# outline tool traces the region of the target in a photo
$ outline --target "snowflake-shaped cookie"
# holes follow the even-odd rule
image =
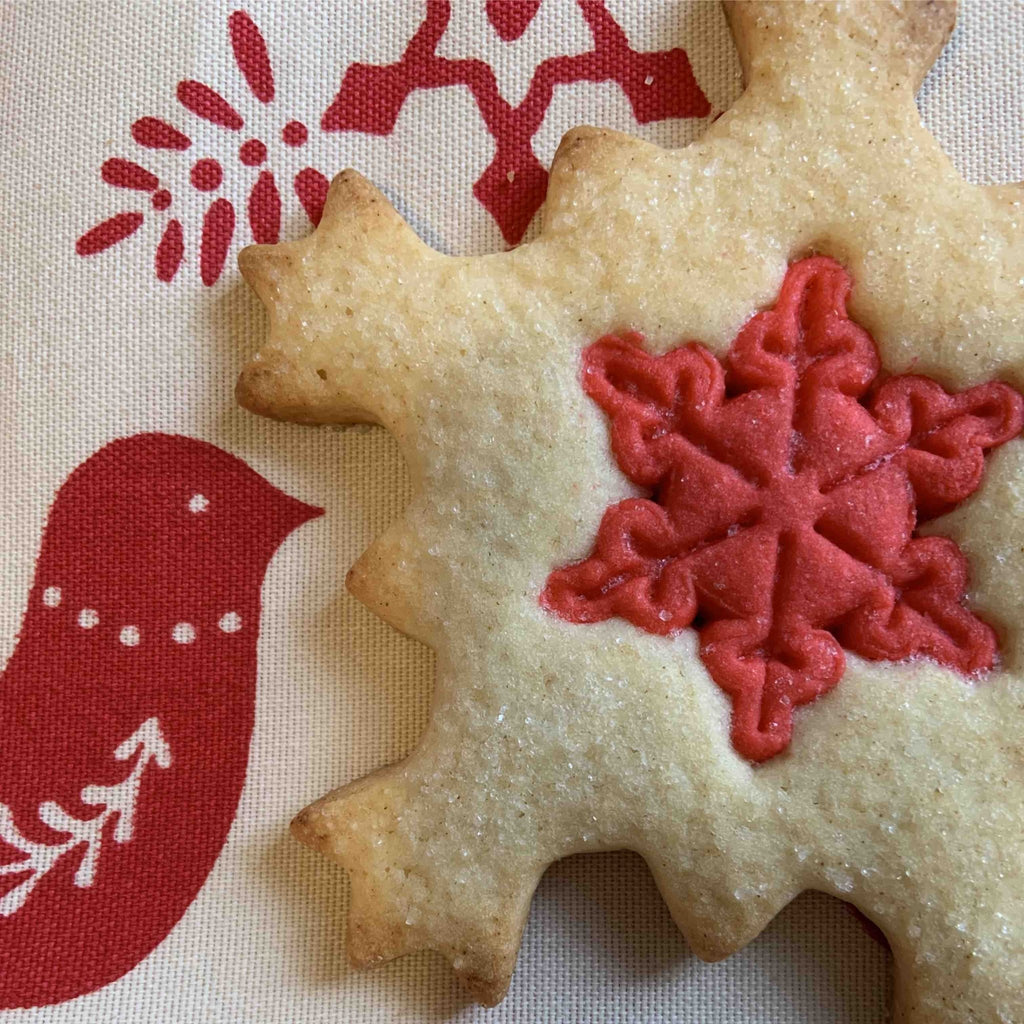
[[[913,94],[953,27],[947,3],[744,3],[728,9],[748,88],[697,143],[674,153],[594,128],[569,132],[553,163],[540,238],[511,252],[480,258],[448,258],[426,247],[371,185],[351,171],[334,180],[319,229],[305,241],[247,250],[242,268],[270,311],[270,338],[238,382],[241,403],[266,415],[309,423],[379,422],[395,435],[409,464],[416,495],[404,515],[351,569],[350,589],[374,611],[437,651],[437,684],[429,728],[407,759],[328,795],[298,816],[295,834],[347,867],[353,884],[347,951],[356,963],[379,962],[421,947],[440,950],[486,1003],[505,993],[535,884],[552,860],[576,852],[628,848],[642,853],[689,944],[705,959],[725,956],[749,941],[802,889],[819,889],[853,902],[886,933],[896,957],[896,1019],[912,1024],[1024,1020],[1024,674],[1018,612],[1024,601],[1024,445],[1017,439],[1024,368],[1024,213],[1020,188],[967,185],[919,122]],[[799,302],[810,316],[802,331],[773,331]],[[637,517],[609,531],[601,520],[627,509]],[[756,718],[753,730],[730,728],[732,712]],[[787,528],[804,533],[776,558]]]

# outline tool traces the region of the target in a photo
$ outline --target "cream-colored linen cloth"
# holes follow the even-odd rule
[[[421,3],[304,2],[79,3],[50,0],[0,6],[0,250],[2,254],[0,374],[0,648],[9,656],[23,615],[45,517],[54,493],[76,465],[111,439],[153,429],[201,438],[239,456],[276,486],[327,513],[286,539],[266,576],[260,637],[257,713],[247,780],[230,836],[204,887],[171,934],[134,970],[99,991],[54,1006],[0,1013],[2,1019],[54,1022],[345,1022],[397,1021],[670,1022],[677,1024],[877,1024],[886,1018],[887,956],[840,904],[812,894],[799,899],[749,948],[721,965],[704,965],[686,950],[639,859],[626,853],[574,858],[551,869],[539,888],[509,997],[493,1011],[468,1004],[441,958],[419,954],[371,972],[355,973],[345,964],[343,931],[349,890],[341,872],[290,839],[286,827],[293,813],[326,790],[406,754],[425,723],[433,670],[430,653],[381,624],[343,590],[344,572],[370,540],[394,520],[408,498],[408,481],[393,442],[376,428],[312,429],[257,420],[233,405],[233,377],[265,332],[264,315],[238,275],[233,257],[253,236],[246,212],[253,183],[269,168],[280,191],[282,239],[311,228],[292,182],[305,167],[328,175],[352,165],[381,187],[428,242],[449,253],[482,253],[506,245],[500,226],[472,191],[496,151],[477,104],[463,85],[413,90],[388,134],[320,129],[349,65],[397,62],[428,13]],[[1024,180],[1024,3],[967,0],[955,36],[919,95],[923,118],[970,181]],[[640,0],[607,0],[606,9],[636,52],[684,48],[711,113],[638,125],[626,95],[613,81],[557,85],[531,146],[546,167],[563,132],[578,122],[610,126],[672,147],[687,143],[740,93],[738,64],[718,4]],[[476,58],[491,66],[499,92],[513,107],[522,101],[542,60],[586,52],[595,44],[582,8],[565,0],[545,0],[517,39],[503,40],[481,1],[458,0],[434,52],[445,58]],[[272,102],[260,100],[233,56],[228,25],[242,9],[265,42],[276,90]],[[214,195],[232,202],[237,222],[223,268],[210,285],[202,281],[202,221]],[[246,123],[239,129],[211,123],[183,106],[175,90],[189,79],[210,85]],[[122,188],[100,177],[104,163],[117,158],[143,165],[172,197],[164,209],[154,190]],[[89,230],[121,213],[141,212],[142,226],[100,251],[79,255]],[[144,118],[158,118],[188,135],[189,149],[155,149],[137,142],[131,127]],[[154,255],[171,218],[182,224],[183,259],[170,283],[158,279]],[[199,160],[218,161],[223,181],[212,191],[195,185]],[[266,144],[264,161],[246,165],[239,149],[251,137]],[[291,120],[307,127],[303,145],[287,145],[280,134]]]

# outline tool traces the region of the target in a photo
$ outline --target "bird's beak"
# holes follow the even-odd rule
[[[276,488],[272,488],[276,492],[267,506],[265,526],[271,536],[277,538],[276,543],[283,541],[285,537],[304,524],[323,515],[324,509],[303,502],[290,496]]]
[[[288,496],[289,507],[288,511],[292,524],[291,529],[293,530],[306,523],[323,515],[325,510],[322,508],[310,505]]]

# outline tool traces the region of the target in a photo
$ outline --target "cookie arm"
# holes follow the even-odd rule
[[[328,795],[301,811],[291,824],[294,837],[346,868],[352,885],[346,944],[349,961],[359,967],[381,964],[417,950],[433,950],[444,956],[477,1002],[491,1007],[505,997],[514,968],[531,900],[547,862],[480,837],[487,820],[471,822],[460,800],[460,792],[421,749],[399,764],[378,771]]]
[[[445,258],[424,244],[378,190],[354,170],[345,170],[332,181],[320,224],[313,235],[295,242],[247,247],[238,257],[242,274],[269,312],[269,340],[242,371],[236,386],[236,398],[245,409],[272,418],[304,423],[386,422],[402,401],[399,367],[410,359],[401,338],[393,337],[389,324],[380,322],[377,312],[385,299],[417,305],[421,271]],[[430,359],[430,341],[425,340],[417,356]]]
[[[776,2],[772,0],[725,0],[723,5],[738,51],[745,81],[749,85],[761,79],[788,77],[793,82],[835,61],[844,60],[860,65],[858,77],[874,76],[887,87],[909,86],[915,93],[950,36],[956,19],[956,0],[910,0],[906,2],[883,2],[868,0],[846,4]],[[840,88],[844,82],[833,77]]]

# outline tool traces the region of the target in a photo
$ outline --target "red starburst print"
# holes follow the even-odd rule
[[[844,648],[872,661],[926,657],[968,675],[992,668],[998,650],[994,631],[962,605],[968,577],[967,560],[953,540],[917,534],[918,525],[953,509],[979,488],[986,452],[1019,434],[1024,423],[1024,401],[1016,391],[996,381],[951,394],[924,375],[883,376],[875,342],[845,311],[851,281],[842,266],[817,256],[791,266],[774,308],[754,316],[740,331],[722,365],[705,347],[693,342],[657,358],[644,352],[640,335],[602,338],[584,352],[583,387],[609,417],[615,461],[632,482],[652,490],[652,498],[623,500],[605,512],[591,556],[550,575],[540,601],[570,622],[587,623],[619,616],[649,632],[665,635],[693,626],[699,633],[701,659],[733,704],[732,739],[738,752],[759,762],[783,751],[791,739],[793,711],[836,686],[845,668]]]
[[[228,38],[235,61],[253,96],[262,104],[271,104],[275,97],[274,75],[267,47],[258,27],[248,14],[238,10],[228,17]],[[198,263],[201,281],[209,287],[220,278],[236,232],[236,212],[230,199],[213,195],[202,221]],[[262,169],[250,191],[245,214],[253,241],[272,244],[279,240],[282,208],[281,196],[272,170]],[[193,80],[179,81],[175,96],[186,112],[222,129],[244,134],[245,119],[230,102],[206,84]],[[172,192],[161,188],[156,176],[133,161],[117,158],[107,161],[101,169],[102,180],[114,186],[152,193],[151,206],[160,213],[172,205]],[[94,255],[128,238],[142,226],[145,216],[141,210],[123,211],[95,226],[80,237],[75,248],[80,256]],[[177,127],[154,117],[141,117],[131,127],[132,140],[146,149],[186,152],[194,145],[191,138]],[[168,282],[174,278],[185,256],[184,233],[180,220],[170,219],[166,224],[154,258],[157,279]],[[314,225],[319,222],[327,189],[327,178],[315,168],[305,168],[296,175],[293,188],[300,203]],[[224,180],[224,169],[219,160],[202,156],[189,169],[187,184],[200,193],[216,193]],[[262,139],[251,137],[240,141],[237,161],[246,168],[261,168],[268,160],[268,146]],[[290,147],[303,146],[309,137],[304,123],[290,119],[281,129],[281,143]]]
[[[323,131],[356,131],[385,135],[393,130],[402,106],[412,91],[460,85],[468,88],[496,145],[495,157],[473,188],[475,196],[494,218],[509,245],[519,242],[544,198],[548,173],[534,155],[530,142],[542,124],[556,85],[585,81],[618,83],[629,99],[636,119],[642,124],[671,117],[706,117],[711,109],[693,74],[687,55],[681,48],[645,54],[631,49],[626,36],[600,0],[576,0],[594,38],[594,49],[580,55],[549,58],[536,67],[526,97],[514,108],[500,94],[493,70],[484,62],[472,59],[452,60],[434,53],[452,15],[449,0],[430,0],[425,19],[398,62],[385,66],[354,64],[347,71],[337,95],[322,117]],[[540,4],[489,1],[485,8],[490,22],[503,40],[515,39],[524,31]]]
[[[164,211],[172,204],[171,192],[160,188],[159,178],[135,162],[119,158],[106,160],[101,168],[101,177],[107,183],[116,187],[150,193],[150,205],[154,211]],[[136,210],[119,213],[96,225],[78,239],[76,249],[79,255],[86,256],[100,252],[133,235],[144,223],[143,211]],[[183,234],[181,222],[172,217],[166,224],[156,252],[155,261],[156,276],[163,281],[170,281],[175,276],[184,254]]]

